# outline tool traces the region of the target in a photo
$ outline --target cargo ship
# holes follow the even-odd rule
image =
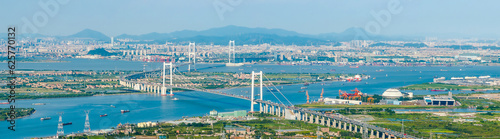
[[[104,115],[100,115],[100,117],[104,117],[109,115],[106,114],[102,114]]]
[[[433,89],[430,91],[438,91],[436,92],[448,91],[447,89],[442,90],[440,89]]]
[[[63,126],[70,125],[72,125],[72,122],[67,122],[69,123],[63,123]]]
[[[121,113],[125,113],[130,112],[129,110],[121,110]]]
[[[281,90],[277,89],[274,89],[272,88],[266,91],[271,92],[277,92]]]
[[[40,120],[50,120],[52,118],[50,117],[43,117],[45,118],[40,118]]]
[[[32,105],[45,105],[45,103],[32,103]]]

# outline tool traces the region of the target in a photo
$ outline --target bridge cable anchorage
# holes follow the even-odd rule
[[[273,87],[284,97],[291,106],[295,106],[286,98],[288,97],[285,97],[283,93],[278,89],[277,88],[269,79],[265,74],[264,76]]]

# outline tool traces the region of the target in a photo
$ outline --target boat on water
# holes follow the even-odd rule
[[[121,110],[121,113],[125,113],[130,112],[129,110]]]
[[[102,114],[104,115],[100,115],[100,117],[104,117],[109,115],[106,114]]]
[[[32,103],[32,105],[45,105],[45,103]]]
[[[11,104],[8,102],[0,102],[0,104]]]
[[[72,122],[67,122],[69,123],[63,123],[63,126],[70,125],[72,125]]]
[[[337,71],[334,69],[329,70],[332,72],[333,72]]]
[[[178,98],[174,98],[171,100],[180,100]]]
[[[359,68],[359,66],[348,66],[351,68]]]
[[[117,108],[113,105],[110,105],[110,107]]]
[[[381,72],[385,70],[383,69],[379,69],[381,70],[376,70],[376,72]]]
[[[438,91],[436,92],[449,91],[446,89],[433,89],[430,91]]]
[[[305,92],[304,90],[299,90],[301,91],[297,91],[300,93]]]
[[[301,87],[301,89],[307,89],[307,87]]]
[[[271,92],[276,92],[281,90],[278,89],[274,89],[272,88],[266,91]]]
[[[304,86],[309,86],[309,83],[304,83]]]
[[[40,120],[50,120],[52,118],[50,117],[43,117],[45,118],[40,118]]]

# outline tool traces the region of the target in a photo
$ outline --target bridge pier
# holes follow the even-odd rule
[[[314,123],[314,117],[312,116],[315,116],[311,114],[309,118],[309,123]]]
[[[331,127],[331,119],[329,118],[327,118],[327,125],[325,126]]]
[[[319,115],[316,115],[315,125],[316,124],[320,124],[320,122]]]
[[[354,133],[357,133],[358,132],[358,128],[356,124],[354,128]]]

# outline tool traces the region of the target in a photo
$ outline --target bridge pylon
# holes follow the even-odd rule
[[[252,71],[251,82],[251,108],[250,112],[254,112],[254,105],[255,103],[254,98],[255,100],[254,96],[255,88],[254,90],[255,86],[255,75],[260,75],[260,80],[259,78],[260,86],[260,100],[263,100],[263,85],[262,78],[263,74],[261,70],[259,73],[255,73],[255,71]],[[261,102],[260,105],[260,112],[263,112],[263,108]]]
[[[191,71],[191,59],[193,59],[194,70],[195,68],[196,70],[196,46],[194,42],[192,44],[190,41],[188,48],[188,60],[189,64],[188,67],[188,71]]]
[[[162,79],[163,79],[161,91],[161,96],[166,96],[167,87],[166,89],[165,84],[165,74],[166,74],[165,72],[166,66],[169,66],[170,70],[170,94],[168,95],[172,96],[174,95],[173,92],[173,64],[172,62],[169,63],[163,62],[163,64]]]

